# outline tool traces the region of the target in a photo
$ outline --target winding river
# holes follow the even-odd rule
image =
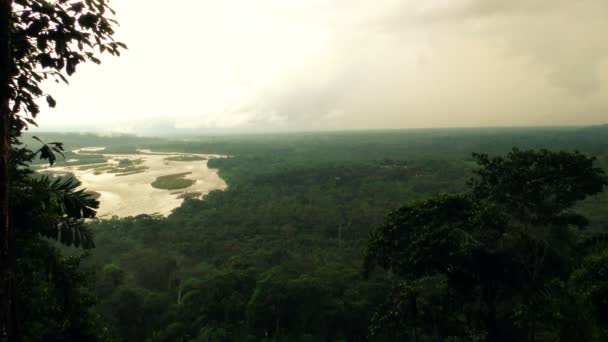
[[[163,153],[147,150],[138,150],[138,154],[102,154],[109,162],[99,164],[58,166],[45,168],[43,170],[55,173],[72,172],[82,183],[87,190],[99,193],[100,206],[98,210],[98,218],[103,218],[135,216],[141,214],[159,214],[165,216],[169,215],[173,209],[181,205],[185,196],[200,198],[213,190],[222,190],[227,188],[227,184],[219,177],[217,169],[208,168],[208,159],[221,158],[225,156],[205,154]],[[192,185],[182,189],[168,190],[155,188],[151,185],[158,177],[176,174],[185,174],[184,178],[194,181]],[[126,160],[133,164],[131,172],[107,172]],[[76,154],[84,155],[95,151],[97,156],[105,148],[101,147],[92,147],[75,150]]]

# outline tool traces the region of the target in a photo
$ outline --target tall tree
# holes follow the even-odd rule
[[[87,61],[101,63],[95,55],[106,52],[116,56],[126,46],[113,38],[116,21],[109,16],[114,13],[108,4],[108,0],[58,0],[54,1],[40,0],[0,0],[0,226],[0,338],[11,341],[20,339],[16,326],[15,311],[14,228],[11,221],[10,184],[10,166],[11,134],[17,134],[29,125],[35,125],[35,118],[40,111],[38,100],[43,97],[51,108],[55,106],[55,100],[43,91],[42,85],[45,80],[53,80],[67,83],[67,78],[73,74],[79,64]]]
[[[11,55],[11,25],[10,21],[11,17],[12,0],[0,0],[0,230],[0,307],[0,336],[4,339],[16,339],[17,334],[16,327],[16,316],[12,311],[15,299],[14,290],[14,264],[12,246],[12,232],[9,219],[9,170],[10,152],[9,135],[11,116],[10,105],[11,89],[10,85],[13,66]]]
[[[384,306],[379,309],[371,327],[373,332],[388,329],[415,340],[422,334],[438,339],[453,335],[466,340],[479,339],[490,341],[524,340],[535,341],[539,335],[563,338],[563,319],[555,308],[562,305],[559,293],[564,291],[563,280],[573,270],[573,255],[576,250],[576,232],[588,225],[586,218],[572,210],[576,203],[601,192],[608,182],[603,170],[594,166],[595,160],[577,152],[523,151],[515,149],[504,157],[475,156],[480,167],[470,182],[471,192],[461,195],[440,195],[429,200],[411,202],[390,214],[385,223],[372,233],[366,256],[366,270],[378,265],[398,276],[400,281]]]

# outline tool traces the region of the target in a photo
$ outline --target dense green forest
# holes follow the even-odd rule
[[[608,124],[588,127],[472,128],[304,132],[324,128],[420,127],[591,123],[605,119],[605,43],[600,39],[586,39],[606,30],[603,0],[547,4],[474,0],[425,4],[321,2],[175,2],[162,6],[123,1],[113,10],[109,0],[0,0],[0,342],[27,341],[272,341],[537,342],[608,342]],[[176,134],[162,138],[130,135],[41,132],[37,124],[47,127]],[[129,56],[100,73],[82,65],[99,63],[129,50],[123,39],[134,44]],[[66,94],[52,83],[68,85],[73,80],[74,91]],[[62,102],[58,115],[45,117],[58,104],[54,95]],[[260,134],[218,134],[238,131]]]
[[[515,286],[501,292],[492,332],[487,326],[478,296],[473,292],[463,295],[453,285],[481,286],[484,276],[453,280],[450,272],[411,275],[379,261],[380,267],[364,267],[364,260],[370,261],[386,227],[407,227],[407,218],[393,222],[400,214],[418,206],[452,203],[441,194],[466,194],[472,186],[469,181],[483,162],[474,152],[505,157],[515,147],[524,150],[577,151],[596,158],[594,165],[608,170],[608,126],[584,128],[421,130],[201,137],[178,141],[167,139],[139,139],[127,136],[106,138],[89,135],[38,134],[45,139],[62,140],[70,149],[87,146],[106,146],[109,152],[132,152],[140,147],[161,151],[225,154],[231,157],[208,162],[230,184],[228,190],[212,192],[202,200],[188,199],[167,218],[151,215],[88,222],[97,247],[84,253],[62,246],[62,254],[71,256],[81,283],[78,296],[101,333],[97,338],[130,341],[349,341],[380,340],[426,341],[525,340],[533,341],[602,340],[606,337],[605,316],[606,267],[605,230],[608,226],[608,195],[588,190],[574,200],[573,214],[585,216],[590,223],[583,229],[569,229],[567,262],[548,257],[546,262],[553,271],[542,285],[543,303],[521,300],[522,289]],[[529,243],[501,251],[503,259],[511,260],[536,245]],[[424,222],[431,232],[441,212],[430,212]],[[414,246],[406,244],[396,252],[405,263]],[[496,203],[507,225],[514,209]],[[450,248],[439,245],[426,249],[429,259]],[[540,306],[554,313],[530,317],[530,312]],[[460,224],[458,219],[449,218],[448,226]],[[562,171],[569,160],[556,162]],[[554,158],[535,154],[539,160]],[[412,307],[412,298],[418,298],[417,306]],[[580,178],[563,182],[581,182]],[[482,240],[474,232],[471,238]]]

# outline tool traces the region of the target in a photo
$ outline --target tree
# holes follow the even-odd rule
[[[11,204],[13,211],[11,223],[15,233],[15,280],[19,290],[15,295],[15,320],[22,329],[20,334],[10,338],[16,340],[22,337],[26,340],[107,340],[107,330],[93,308],[95,301],[89,290],[87,277],[79,270],[80,258],[65,257],[47,239],[52,239],[64,245],[88,249],[94,247],[91,231],[84,224],[84,219],[95,217],[98,202],[87,193],[79,189],[80,183],[72,178],[60,178],[52,179],[45,175],[36,174],[26,167],[35,154],[15,143],[12,148],[11,161]]]
[[[16,328],[15,299],[15,250],[14,239],[15,231],[11,216],[10,189],[11,180],[10,167],[11,135],[16,136],[30,125],[35,125],[35,118],[40,111],[38,100],[43,96],[50,107],[55,107],[55,100],[41,89],[44,80],[53,80],[67,83],[67,78],[73,74],[79,64],[87,61],[101,63],[96,54],[107,52],[113,55],[119,55],[121,50],[127,46],[113,40],[115,21],[108,17],[108,13],[113,13],[106,0],[59,0],[55,1],[39,0],[0,0],[0,258],[0,335],[3,339],[17,340],[19,335]]]
[[[608,248],[600,253],[587,256],[584,260],[580,268],[574,271],[570,278],[570,283],[571,291],[575,291],[582,307],[586,309],[587,313],[586,318],[595,322],[598,329],[594,332],[600,340],[606,340],[608,337],[608,328],[605,323],[608,318]]]
[[[372,327],[372,333],[390,329],[415,340],[430,338],[485,339],[489,341],[524,340],[534,341],[539,336],[558,338],[563,318],[559,316],[565,289],[563,281],[574,268],[572,255],[576,252],[576,233],[588,225],[586,218],[572,210],[577,202],[601,192],[608,182],[603,171],[593,165],[595,160],[577,152],[523,151],[515,149],[504,157],[491,158],[483,154],[475,155],[479,167],[469,184],[471,192],[461,195],[440,195],[425,201],[411,202],[390,214],[384,224],[371,233],[365,260],[366,272],[378,265],[398,276],[399,281],[393,294],[377,312]],[[437,287],[444,281],[446,287]]]

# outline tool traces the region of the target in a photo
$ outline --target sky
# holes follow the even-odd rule
[[[216,130],[269,131],[506,126],[550,126],[602,124],[608,122],[608,45],[604,36],[608,29],[608,0],[212,0],[111,0],[121,26],[117,30],[117,38],[129,45],[129,49],[119,58],[104,56],[102,65],[85,65],[80,67],[68,86],[49,83],[46,89],[59,101],[56,109],[44,109],[37,120],[42,130],[91,130],[136,133],[144,128],[161,127],[176,130],[212,131]]]

